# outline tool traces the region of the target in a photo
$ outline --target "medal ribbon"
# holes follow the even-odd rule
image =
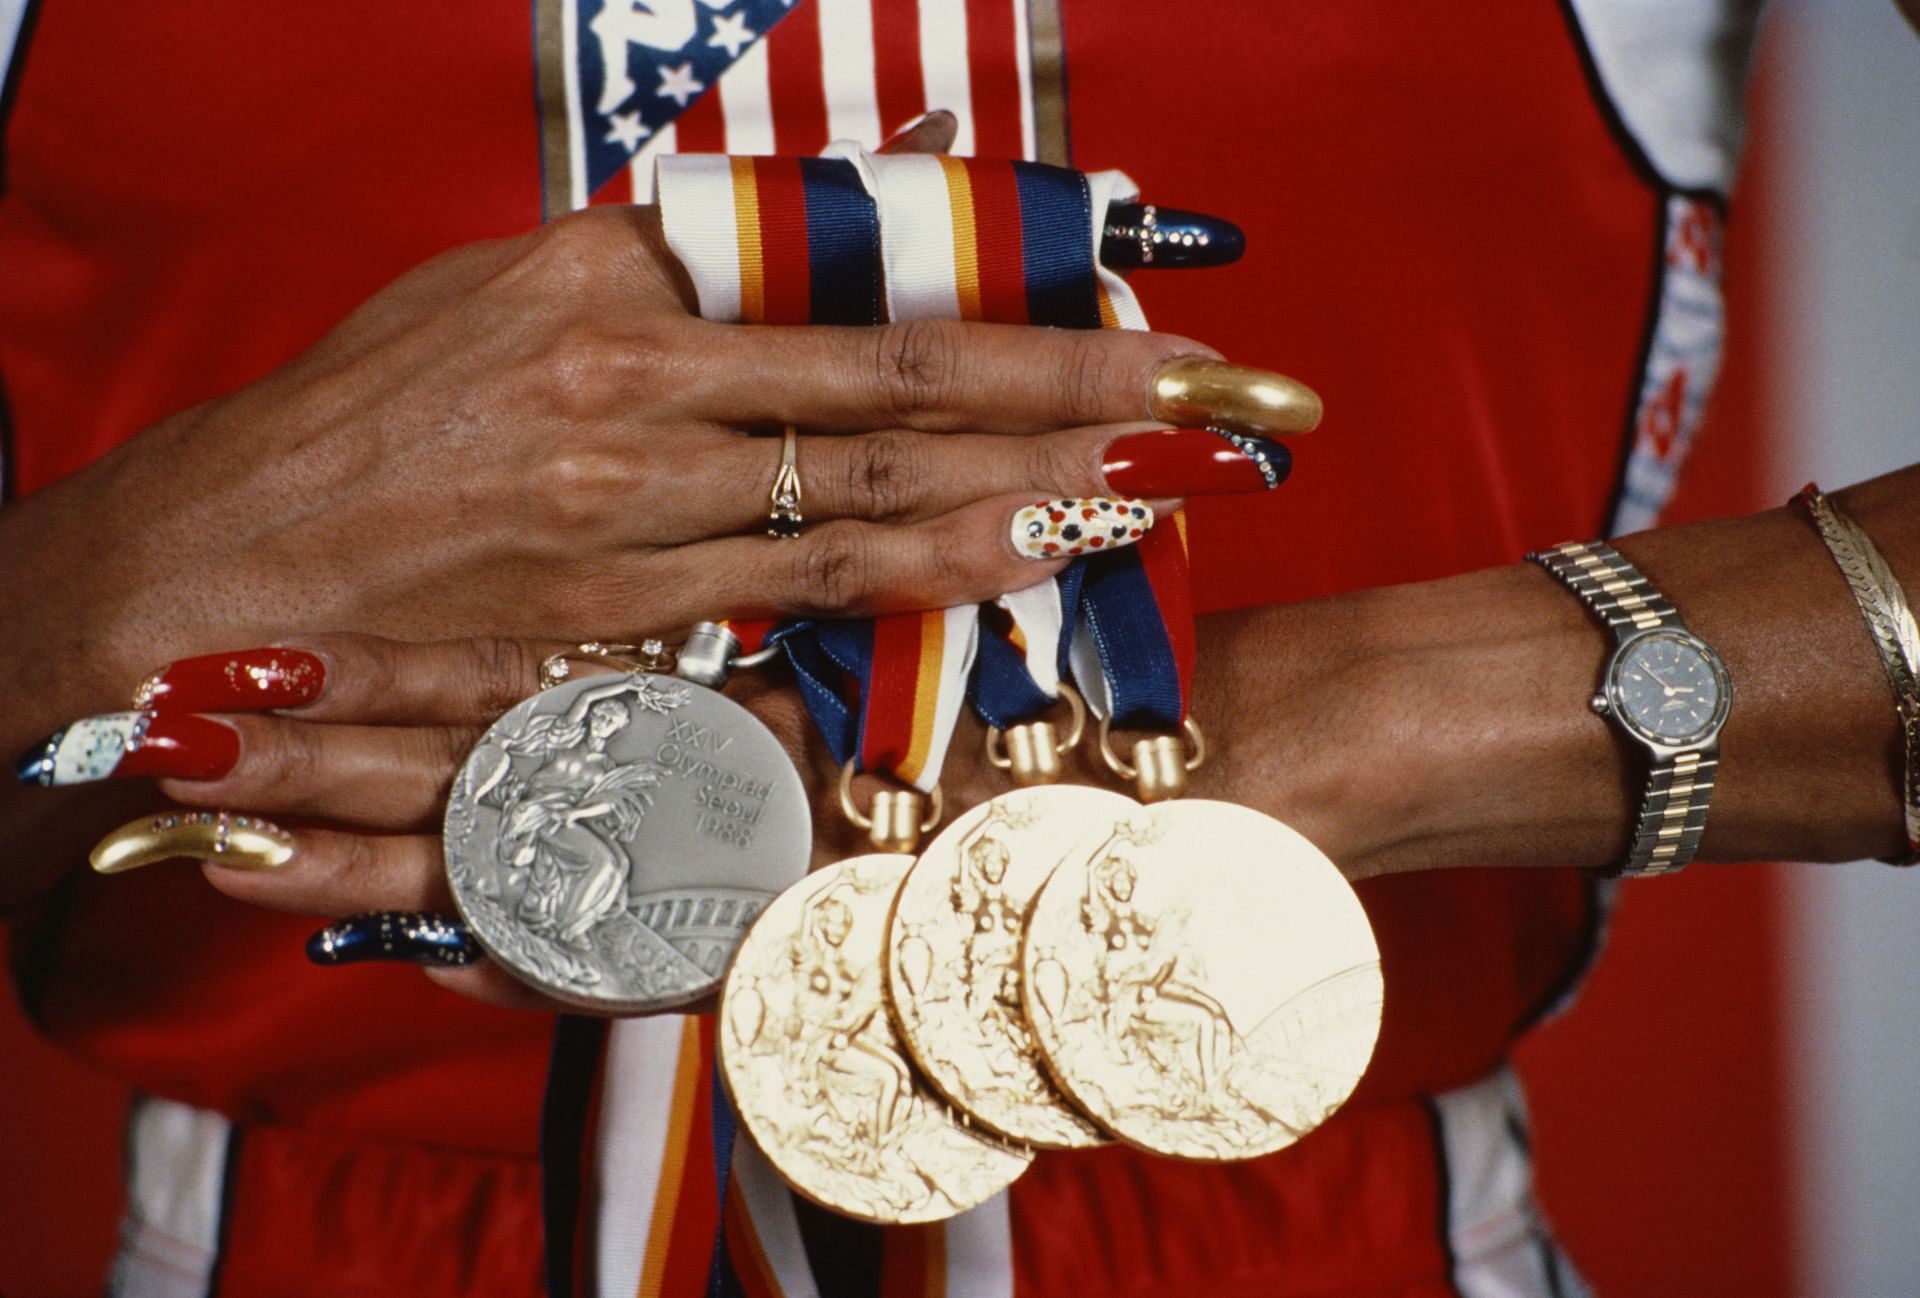
[[[1108,203],[1135,195],[1130,182],[1112,171],[1094,176],[1034,163],[870,153],[839,144],[820,160],[667,155],[658,160],[656,186],[666,237],[696,286],[702,315],[710,321],[863,324],[937,317],[1070,327],[1144,327],[1145,319],[1125,282],[1099,265],[1096,251]],[[1012,725],[1052,706],[1073,645],[1087,640],[1120,718],[1183,719],[1192,662],[1191,608],[1186,595],[1184,522],[1177,517],[1132,548],[1077,560],[1058,578],[1001,598],[984,637],[979,605],[856,621],[741,622],[733,628],[749,652],[762,638],[786,652],[810,713],[836,760],[890,773],[924,791],[934,788],[964,698],[993,725]],[[725,1168],[734,1118],[715,1078],[710,1129],[718,1165]],[[740,1292],[723,1231],[710,1259],[708,1292],[716,1297]],[[729,1199],[724,1171],[717,1177],[723,1223]]]
[[[1190,707],[1195,646],[1189,586],[1185,515],[1176,512],[1169,523],[1152,529],[1136,546],[1103,554],[1090,563],[1079,607],[1080,617],[1071,652],[1073,672],[1092,713],[1124,726],[1173,731],[1185,721]]]

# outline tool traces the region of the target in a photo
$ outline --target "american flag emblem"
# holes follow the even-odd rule
[[[549,217],[592,204],[651,201],[653,158],[668,153],[816,155],[832,139],[852,139],[870,148],[928,109],[946,108],[959,118],[958,155],[1068,162],[1057,0],[534,0],[542,137],[544,210]]]

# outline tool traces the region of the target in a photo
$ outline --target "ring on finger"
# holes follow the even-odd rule
[[[802,494],[797,467],[798,436],[795,427],[789,423],[784,429],[780,462],[770,491],[767,532],[772,538],[793,539],[799,536],[803,520],[801,509]]]

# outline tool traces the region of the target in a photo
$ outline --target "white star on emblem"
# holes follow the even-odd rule
[[[638,111],[609,116],[611,126],[605,137],[605,142],[621,144],[629,153],[636,151],[640,143],[652,134],[651,129],[641,122]]]
[[[693,97],[705,89],[704,85],[693,76],[690,60],[673,69],[662,65],[658,66],[661,82],[656,94],[661,97],[672,97],[679,106],[684,108]]]
[[[757,34],[747,28],[744,13],[717,17],[713,33],[708,42],[708,46],[725,48],[729,58],[737,59],[742,49],[756,39]]]

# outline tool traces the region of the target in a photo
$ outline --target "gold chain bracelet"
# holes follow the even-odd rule
[[[1853,520],[1840,512],[1814,484],[1808,484],[1798,497],[1849,586],[1880,657],[1893,693],[1902,731],[1905,764],[1901,789],[1908,851],[1903,858],[1888,858],[1891,864],[1910,866],[1920,863],[1920,629],[1902,586],[1873,542]]]

